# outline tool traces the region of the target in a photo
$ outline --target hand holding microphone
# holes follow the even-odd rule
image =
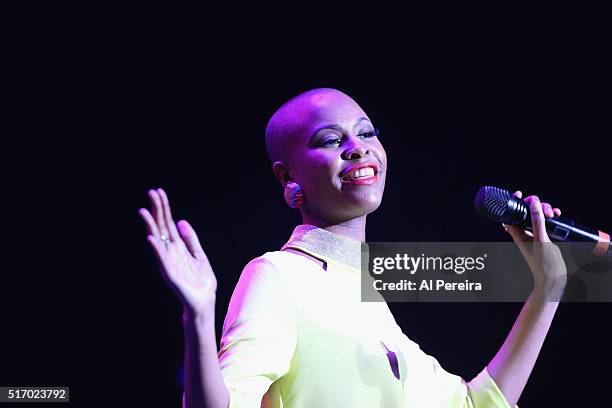
[[[475,199],[475,206],[478,213],[491,221],[514,225],[528,231],[534,232],[533,219],[530,214],[531,210],[531,201],[535,196],[530,196],[522,201],[520,191],[512,195],[507,191],[500,188],[489,186],[483,186],[478,192]],[[602,231],[582,225],[572,220],[560,217],[561,211],[557,208],[553,208],[547,203],[542,203],[541,207],[546,217],[543,226],[547,234],[553,241],[564,242],[580,242],[595,255],[604,256],[612,256],[612,248],[610,244],[610,235]]]
[[[531,269],[534,281],[534,292],[538,297],[547,298],[559,299],[567,281],[567,269],[560,250],[557,246],[552,243],[547,231],[546,221],[560,215],[562,211],[558,208],[554,208],[548,203],[542,203],[537,196],[531,195],[522,200],[522,193],[518,191],[511,195],[508,191],[491,187],[482,187],[477,195],[475,202],[477,211],[487,218],[497,222],[501,221],[505,229],[512,237]]]
[[[559,216],[562,211],[558,208],[553,208],[549,203],[541,202],[538,196],[530,195],[523,200],[529,207],[529,213],[531,220],[531,228],[526,230],[516,225],[505,225],[506,231],[510,234],[522,253],[531,269],[534,280],[534,288],[536,292],[549,295],[558,300],[559,299],[567,281],[567,269],[560,250],[556,245],[552,244],[546,228],[546,220]],[[512,196],[521,199],[522,191],[516,191]]]
[[[517,238],[522,242],[526,241],[533,242],[552,242],[545,227],[546,219],[551,219],[556,216],[560,216],[561,211],[558,207],[553,208],[551,204],[540,201],[538,196],[532,195],[522,200],[527,206],[530,223],[522,228],[517,225],[501,223],[505,230],[512,236]],[[511,195],[518,199],[522,199],[522,191],[517,191]]]

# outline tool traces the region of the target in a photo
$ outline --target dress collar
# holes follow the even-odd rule
[[[351,268],[361,269],[361,242],[310,224],[301,224],[296,226],[289,240],[282,246],[281,250],[288,248],[294,248],[299,249],[316,257],[322,258],[324,260],[342,264]]]

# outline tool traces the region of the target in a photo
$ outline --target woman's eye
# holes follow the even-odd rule
[[[336,145],[340,145],[342,142],[342,137],[334,136],[319,142],[317,146],[324,147]],[[380,134],[378,129],[375,129],[371,131],[362,131],[356,136],[364,139],[369,138],[376,137]]]
[[[372,130],[374,131],[362,132],[357,136],[364,138],[369,138],[378,136],[379,132],[376,130]]]
[[[333,145],[340,142],[340,139],[336,138],[331,138],[333,139],[328,139],[320,143],[320,146],[326,146]]]

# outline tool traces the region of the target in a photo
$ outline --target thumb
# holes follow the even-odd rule
[[[522,229],[516,226],[512,225],[508,225],[502,224],[505,230],[509,233],[523,255],[523,256],[527,256],[529,253],[529,243],[533,239],[525,233]]]
[[[178,230],[181,237],[182,238],[191,254],[196,258],[201,259],[205,258],[205,255],[195,231],[191,226],[186,220],[180,220],[177,224]]]

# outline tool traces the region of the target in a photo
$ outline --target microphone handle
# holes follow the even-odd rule
[[[610,244],[610,235],[604,232],[576,223],[575,221],[560,217],[554,217],[545,219],[546,230],[551,240],[561,242],[571,242],[590,243],[589,248],[595,255],[603,256],[605,255],[612,256],[612,247]],[[532,232],[530,215],[523,221],[522,226],[526,229]]]

